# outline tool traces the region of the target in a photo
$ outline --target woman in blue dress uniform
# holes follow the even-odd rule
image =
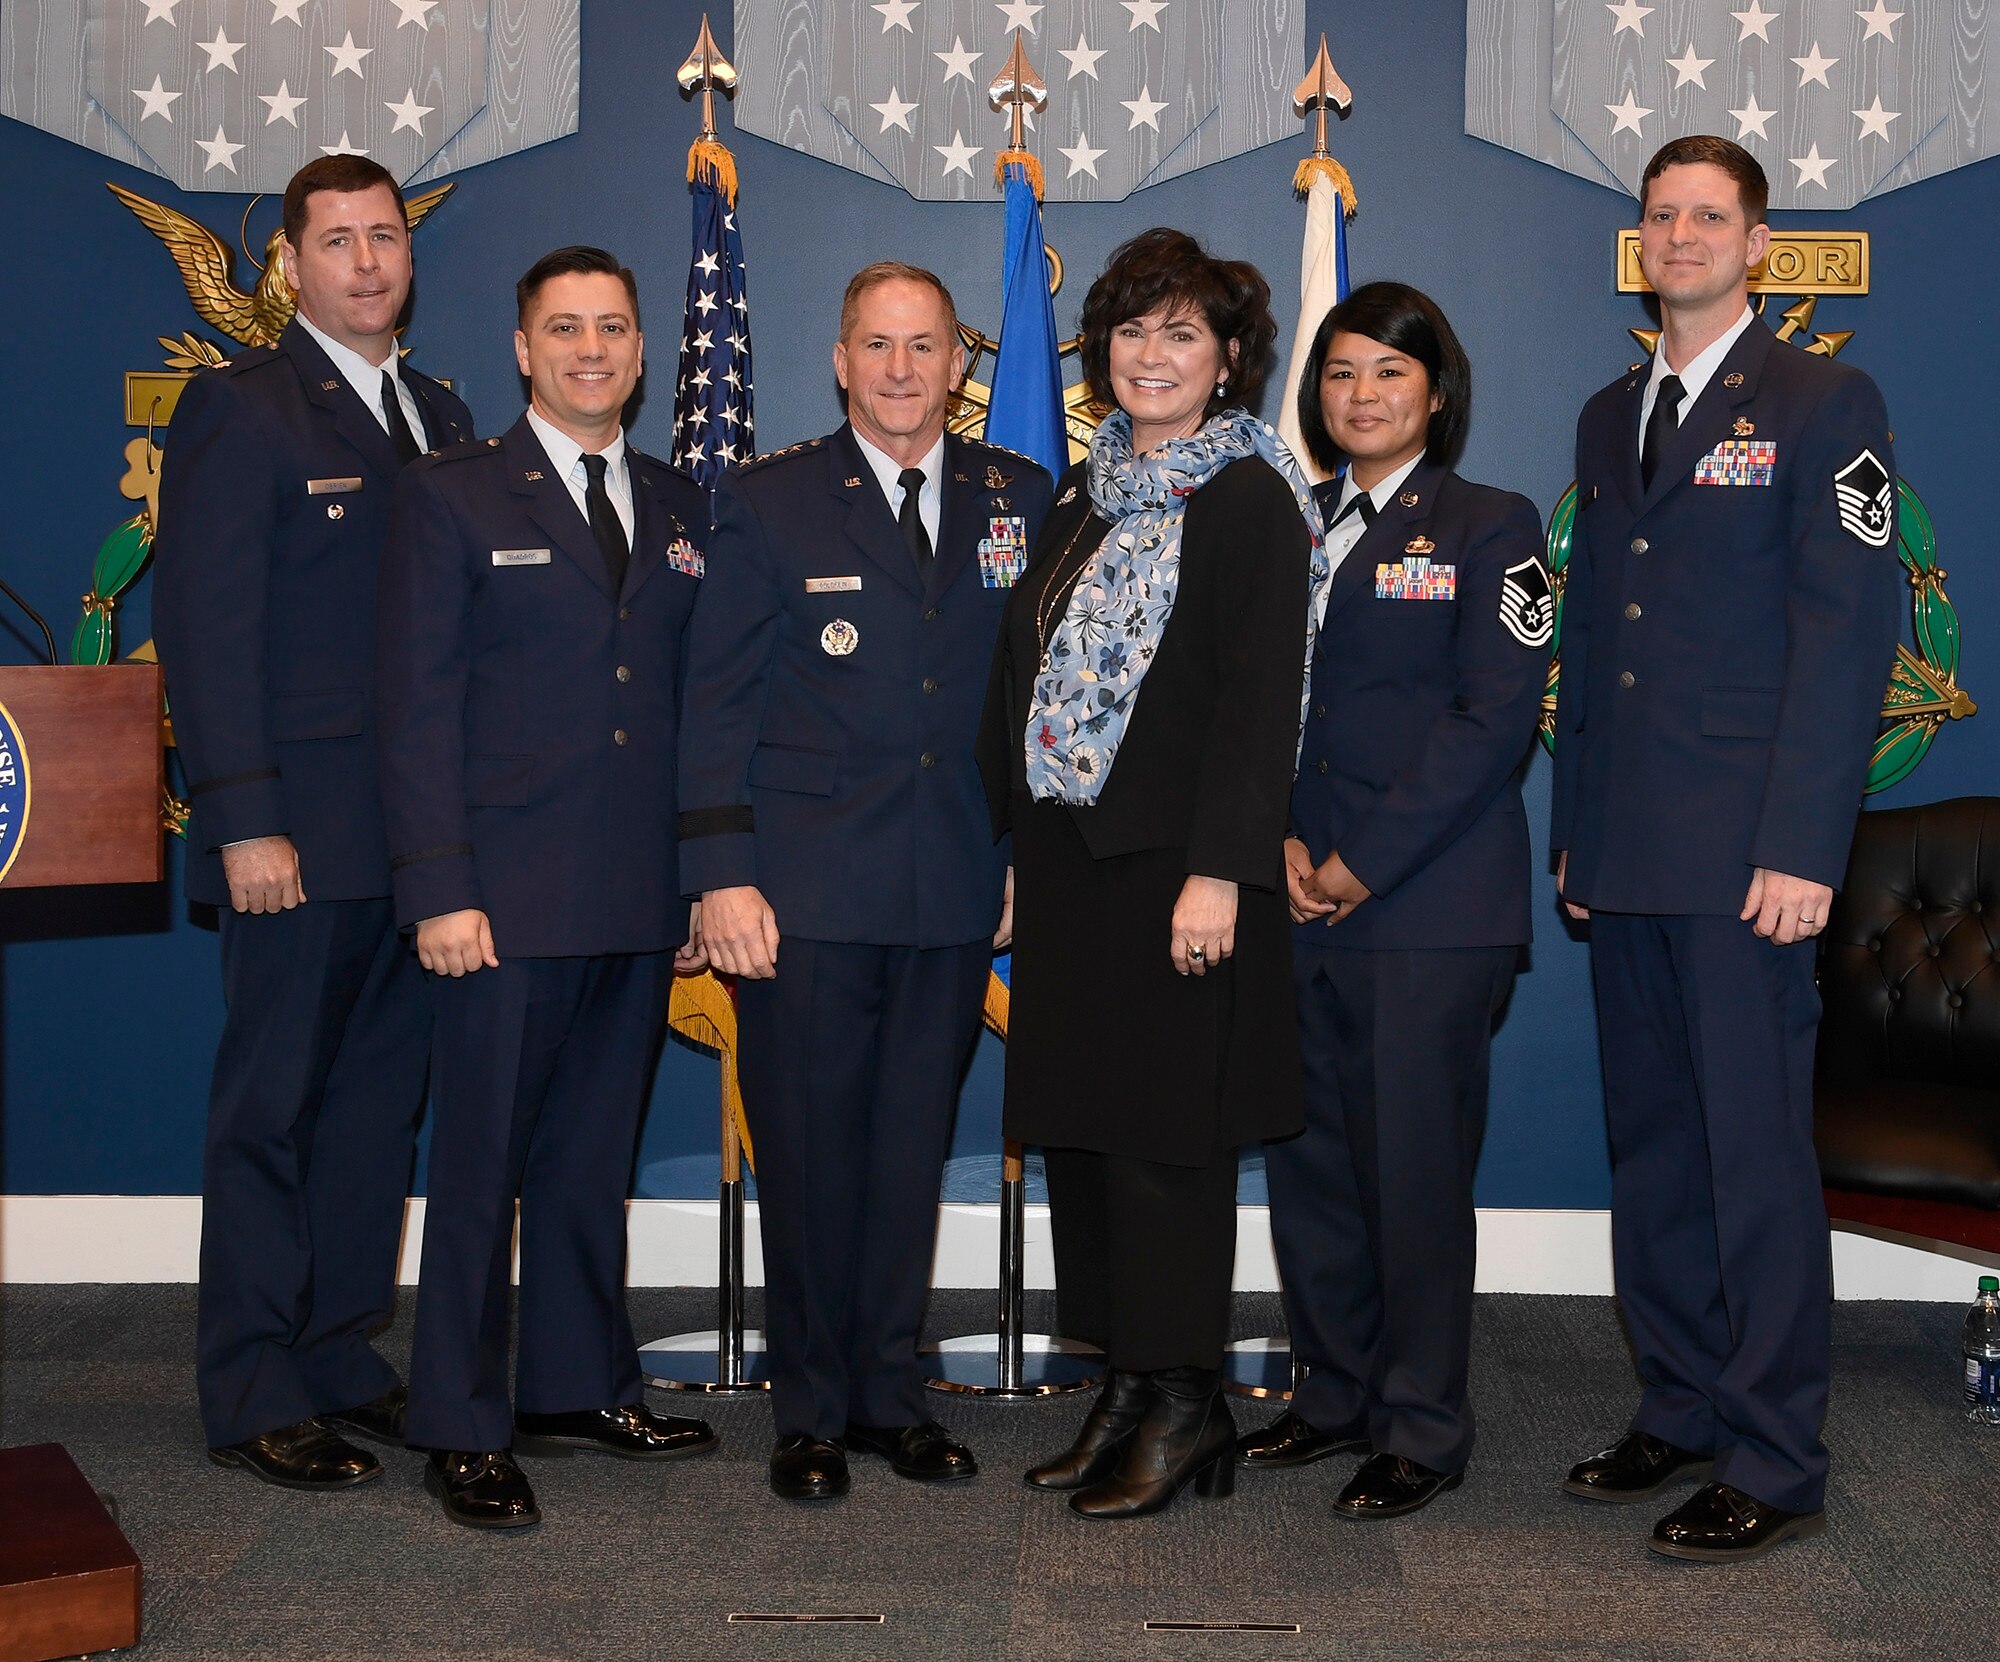
[[[1308,1119],[1304,1134],[1268,1148],[1273,1231],[1296,1355],[1309,1369],[1286,1414],[1239,1443],[1238,1463],[1250,1468],[1298,1466],[1349,1449],[1368,1455],[1335,1504],[1343,1515],[1366,1519],[1410,1512],[1460,1481],[1474,1441],[1467,1378],[1475,1251],[1473,1180],[1486,1112],[1490,1039],[1529,937],[1530,847],[1518,780],[1538,722],[1554,617],[1536,510],[1524,497],[1464,481],[1451,470],[1467,430],[1471,367],[1447,320],[1431,299],[1404,284],[1370,283],[1333,309],[1320,326],[1296,397],[1307,448],[1325,471],[1346,471],[1319,488],[1334,579],[1316,647],[1286,858]]]

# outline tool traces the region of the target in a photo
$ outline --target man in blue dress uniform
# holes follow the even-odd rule
[[[335,1488],[379,1475],[379,1463],[335,1428],[401,1441],[403,1389],[368,1337],[392,1315],[395,1266],[427,1063],[428,1021],[418,968],[395,928],[368,697],[377,565],[398,473],[421,448],[470,438],[472,419],[457,396],[399,360],[395,329],[409,294],[412,258],[402,196],[392,175],[364,157],[340,154],[308,164],[284,193],[282,263],[299,305],[279,341],[196,377],[184,390],[165,441],[153,616],[192,805],[186,871],[189,898],[219,907],[226,1018],[215,1064],[206,1131],[197,1374],[210,1455],[288,1488]]]
[[[405,478],[382,562],[375,693],[397,919],[413,931],[435,1012],[434,1129],[407,1419],[410,1442],[430,1450],[425,1479],[452,1521],[485,1529],[533,1525],[541,1514],[512,1452],[659,1460],[706,1451],[717,1443],[706,1424],[648,1410],[624,1300],[625,1212],[638,1129],[675,968],[700,968],[699,923],[682,900],[676,858],[675,757],[684,638],[705,565],[706,495],[691,481],[627,445],[620,419],[640,376],[643,349],[634,276],[600,248],[566,247],[543,257],[518,283],[517,363],[531,385],[531,407],[504,437],[455,448],[413,467]],[[506,1383],[515,1198],[520,1202],[520,1329],[514,1406]]]
[[[1578,422],[1576,517],[1564,610],[1552,828],[1559,884],[1572,917],[1589,919],[1611,1148],[1616,1286],[1646,1389],[1625,1438],[1569,1473],[1569,1492],[1603,1501],[1640,1501],[1693,1476],[1711,1479],[1654,1529],[1653,1549],[1678,1558],[1731,1562],[1823,1528],[1830,1280],[1829,1243],[1813,1141],[1812,1066],[1818,1013],[1813,944],[1844,870],[1898,628],[1894,465],[1883,398],[1864,373],[1779,344],[1747,305],[1747,274],[1767,248],[1765,175],[1739,145],[1704,135],[1672,142],[1650,162],[1642,185],[1641,268],[1661,300],[1663,331],[1654,359],[1593,396]]]
[[[978,1030],[993,946],[1006,940],[1005,855],[994,843],[971,749],[1005,599],[1051,496],[1048,475],[1017,454],[944,434],[949,399],[966,366],[950,296],[932,273],[880,263],[849,282],[834,357],[850,420],[835,434],[756,461],[725,480],[692,643],[682,753],[681,882],[700,901],[714,967],[737,976],[742,1087],[756,1149],[776,1432],[770,1479],[778,1495],[805,1500],[846,1491],[846,1449],[882,1454],[903,1477],[941,1482],[975,1475],[973,1455],[926,1418],[915,1346],[927,1289],[940,1180],[961,1071]]]

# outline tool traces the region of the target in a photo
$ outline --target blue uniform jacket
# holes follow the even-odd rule
[[[1895,549],[1894,466],[1885,406],[1876,385],[1860,371],[1779,343],[1758,321],[1740,336],[1684,418],[1649,491],[1641,488],[1637,452],[1647,369],[1636,369],[1593,396],[1580,415],[1577,448],[1578,503],[1563,608],[1551,847],[1568,853],[1567,897],[1598,909],[1645,914],[1737,914],[1757,866],[1838,887],[1842,879],[1897,636],[1903,573]]]
[[[375,898],[391,892],[369,702],[377,567],[400,465],[385,430],[302,325],[294,321],[274,347],[249,350],[185,386],[164,441],[153,603],[154,625],[193,811],[188,830],[187,883],[189,898],[212,905],[229,902],[218,851],[223,844],[283,833],[294,840],[309,900]],[[418,400],[433,447],[472,437],[472,417],[457,396],[404,363],[398,372]]]
[[[676,864],[676,752],[686,631],[700,585],[707,495],[664,463],[630,449],[636,527],[622,593],[615,594],[590,527],[523,416],[506,435],[415,463],[406,471],[384,555],[377,625],[376,706],[397,918],[402,925],[469,907],[487,912],[499,956],[552,957],[670,950],[686,941],[688,919]]]
[[[1551,612],[1537,511],[1525,497],[1462,480],[1443,466],[1420,462],[1338,567],[1317,641],[1300,767],[1291,802],[1291,829],[1319,862],[1336,849],[1373,896],[1340,922],[1295,925],[1295,940],[1310,947],[1401,949],[1511,945],[1530,940],[1531,855],[1519,779],[1538,719],[1548,665]],[[1407,579],[1428,558],[1432,574],[1451,567],[1450,598],[1394,598],[1427,591]],[[1329,513],[1338,501],[1339,485],[1330,481],[1319,493]]]
[[[1048,474],[1022,455],[953,436],[945,442],[940,532],[928,581],[922,579],[849,428],[835,434],[755,462],[727,477],[719,494],[708,576],[694,623],[683,754],[682,883],[689,894],[754,883],[774,909],[780,933],[836,942],[935,947],[970,943],[992,933],[999,915],[1006,852],[996,847],[973,754],[986,678],[1009,591],[978,554],[997,529],[1023,563],[1052,495]]]

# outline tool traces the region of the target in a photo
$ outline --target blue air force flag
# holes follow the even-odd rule
[[[984,432],[989,441],[1032,457],[1054,477],[1060,475],[1068,461],[1059,355],[1039,204],[1022,167],[1010,163],[1006,175],[1006,217],[1002,326]]]

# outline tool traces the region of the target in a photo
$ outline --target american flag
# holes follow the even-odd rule
[[[676,465],[712,492],[727,467],[755,455],[750,331],[745,262],[732,194],[710,168],[699,168],[693,183],[693,252],[689,271],[675,397],[673,459]]]

